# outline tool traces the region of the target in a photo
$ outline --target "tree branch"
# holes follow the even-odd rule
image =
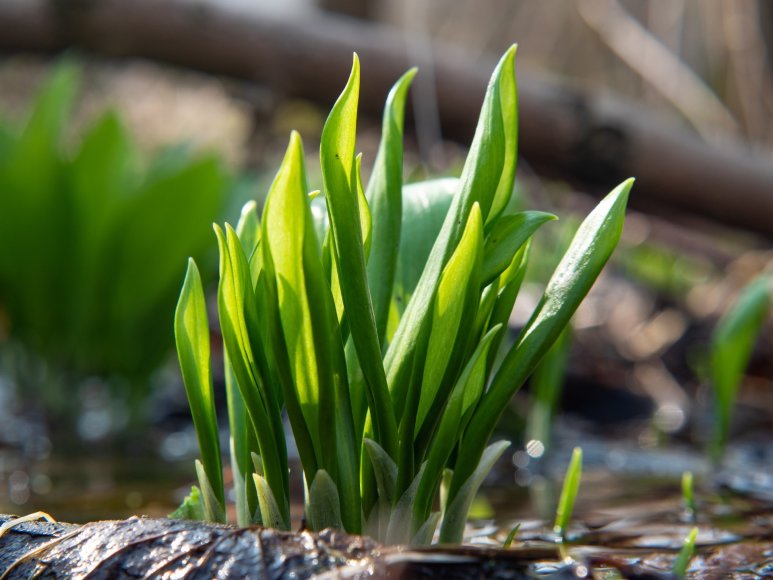
[[[388,88],[410,65],[402,34],[386,27],[317,13],[285,19],[272,14],[232,12],[213,3],[178,0],[4,0],[0,5],[0,50],[55,52],[72,46],[116,57],[140,57],[269,85],[277,92],[331,104],[344,84],[353,51],[358,51],[363,65],[361,103],[363,112],[379,116]],[[737,144],[721,148],[709,146],[692,135],[662,123],[632,104],[552,83],[527,71],[519,71],[520,154],[543,172],[598,187],[599,194],[626,176],[638,177],[632,204],[660,212],[664,206],[688,211],[773,237],[773,167],[768,159],[755,158],[749,150]],[[456,48],[436,46],[434,71],[442,125],[446,136],[466,142],[471,136],[492,64],[473,62]]]

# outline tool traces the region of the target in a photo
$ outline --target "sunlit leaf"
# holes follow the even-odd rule
[[[461,445],[450,494],[452,499],[471,473],[478,461],[498,419],[511,397],[521,386],[544,354],[562,331],[593,284],[615,247],[621,235],[628,196],[634,180],[629,179],[616,188],[602,200],[583,222],[548,284],[542,298],[533,315],[503,361],[490,386],[473,414]]]
[[[340,504],[339,493],[335,483],[324,469],[319,469],[316,474],[309,491],[309,498],[307,509],[308,522],[312,530],[322,530],[326,528],[343,529]]]
[[[195,262],[190,258],[187,272],[175,314],[175,333],[178,355],[184,383],[193,418],[204,468],[218,502],[224,505],[224,492],[218,430],[211,376],[209,328],[205,299],[199,272]]]

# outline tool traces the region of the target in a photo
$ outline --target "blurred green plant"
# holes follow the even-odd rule
[[[186,256],[193,255],[203,260],[210,244],[204,227],[220,216],[227,180],[215,158],[192,159],[181,147],[155,157],[143,171],[137,150],[117,115],[109,111],[90,126],[76,147],[67,147],[63,138],[78,84],[79,68],[69,61],[58,65],[39,93],[26,125],[19,132],[6,125],[0,126],[0,335],[6,335],[48,368],[50,380],[33,392],[45,405],[49,413],[62,415],[78,402],[71,380],[92,376],[120,379],[131,386],[134,402],[143,396],[147,377],[168,356],[173,336],[169,329]]]
[[[565,476],[559,501],[556,512],[554,527],[554,531],[562,543],[566,541],[568,527],[574,510],[574,506],[581,482],[582,472],[582,448],[576,447],[573,451]]]
[[[367,534],[390,543],[429,544],[439,524],[440,542],[461,542],[469,508],[480,485],[509,442],[488,442],[503,409],[565,327],[619,241],[631,179],[616,187],[583,222],[552,278],[532,318],[498,366],[493,361],[523,278],[532,234],[554,216],[532,211],[513,213],[506,210],[513,188],[516,161],[517,123],[513,48],[504,55],[491,78],[470,153],[459,180],[402,187],[403,121],[406,96],[414,71],[409,71],[394,85],[386,104],[381,145],[367,190],[361,185],[361,158],[354,153],[360,72],[356,55],[349,80],[328,118],[322,134],[320,155],[329,228],[321,228],[313,220],[308,190],[301,137],[294,132],[260,219],[253,203],[247,206],[236,229],[215,227],[220,253],[219,319],[225,347],[225,368],[238,522],[243,525],[255,522],[286,529],[290,526],[288,460],[281,410],[287,411],[304,472],[306,523],[313,530],[331,527]],[[197,465],[199,488],[187,501],[186,513],[195,513],[196,493],[207,520],[223,521],[225,498],[212,390],[208,326],[203,289],[194,260],[190,262],[177,309],[175,327],[180,362],[200,444],[201,460]],[[456,192],[444,209],[420,210],[422,203],[449,199],[433,192],[451,186]],[[442,222],[438,232],[419,240],[428,221]]]
[[[711,451],[714,460],[719,461],[724,454],[729,434],[735,400],[760,331],[770,312],[773,280],[769,275],[762,275],[751,282],[742,290],[736,301],[719,321],[712,335],[710,347],[709,374],[713,389],[716,418]]]
[[[684,471],[681,479],[682,501],[683,506],[690,521],[695,522],[697,519],[697,506],[694,491],[694,479],[692,471]]]
[[[699,531],[698,527],[693,527],[683,541],[683,545],[676,557],[672,566],[672,572],[675,577],[680,578],[685,578],[691,561],[695,555],[697,538]]]

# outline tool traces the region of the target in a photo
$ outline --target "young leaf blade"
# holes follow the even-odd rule
[[[174,326],[177,350],[185,388],[192,414],[204,468],[217,500],[225,506],[220,447],[211,375],[209,328],[204,294],[200,274],[195,262],[190,258],[183,286],[175,313],[175,322]]]
[[[554,531],[562,540],[566,540],[566,534],[572,515],[576,498],[578,493],[582,475],[582,450],[577,446],[573,451],[569,465],[567,469],[556,513],[556,517],[554,525]]]
[[[405,105],[409,87],[416,73],[416,69],[411,69],[402,76],[391,89],[387,99],[383,116],[381,140],[375,163],[366,191],[366,197],[370,201],[373,224],[371,251],[367,272],[378,336],[382,349],[386,339],[386,327],[397,265],[401,233],[402,207],[403,130]]]
[[[445,267],[438,284],[438,288],[433,305],[432,323],[424,366],[424,371],[414,433],[418,433],[436,397],[452,353],[452,346],[457,340],[460,329],[464,307],[471,292],[477,303],[480,285],[480,273],[483,245],[483,221],[478,203],[474,204],[460,242]]]
[[[331,229],[346,316],[368,391],[368,404],[377,438],[387,452],[395,458],[397,451],[397,427],[384,371],[373,309],[368,288],[363,241],[358,207],[354,151],[357,107],[359,95],[359,61],[355,54],[351,75],[347,85],[331,111],[322,132],[320,155]]]
[[[521,387],[540,359],[562,331],[591,287],[616,246],[622,232],[626,205],[633,178],[622,183],[603,199],[584,221],[554,273],[531,319],[505,358],[471,419],[460,449],[450,493],[452,499],[477,463],[502,411],[516,390]]]

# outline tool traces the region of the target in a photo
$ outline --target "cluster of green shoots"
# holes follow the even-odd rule
[[[145,378],[167,357],[173,340],[164,319],[170,324],[186,256],[203,257],[210,247],[207,226],[221,214],[227,180],[219,163],[213,158],[194,159],[183,149],[170,150],[143,164],[138,150],[115,113],[107,112],[86,128],[83,138],[73,144],[65,143],[80,71],[71,61],[59,64],[40,92],[23,128],[0,122],[0,336],[9,336],[40,367],[48,367],[49,375],[42,380],[30,380],[22,369],[16,378],[51,412],[63,412],[80,399],[71,392],[72,382],[87,376],[120,377],[137,388],[146,384]]]
[[[286,410],[303,469],[306,526],[314,530],[330,527],[368,534],[385,542],[427,544],[437,534],[441,542],[460,542],[469,509],[478,488],[509,442],[488,443],[502,410],[561,333],[600,272],[620,238],[631,179],[613,190],[582,223],[546,288],[533,316],[499,363],[497,356],[528,260],[530,237],[554,216],[536,211],[514,212],[507,210],[515,179],[517,124],[514,47],[502,57],[489,83],[472,146],[440,230],[414,286],[398,288],[395,274],[402,252],[414,252],[401,243],[403,195],[402,172],[404,105],[414,70],[400,78],[388,96],[379,151],[367,187],[363,186],[355,142],[360,73],[356,55],[350,77],[323,128],[320,151],[324,196],[328,226],[313,220],[312,203],[300,135],[294,133],[259,218],[254,205],[247,205],[236,228],[215,226],[220,253],[219,321],[223,339],[237,520],[240,525],[255,523],[286,529],[290,527],[290,492],[287,448],[282,418]],[[211,373],[210,334],[204,291],[195,263],[191,260],[176,312],[175,329],[180,362],[202,454],[197,466],[198,484],[179,513],[221,522],[225,517],[225,495]],[[404,190],[421,191],[422,184]]]

